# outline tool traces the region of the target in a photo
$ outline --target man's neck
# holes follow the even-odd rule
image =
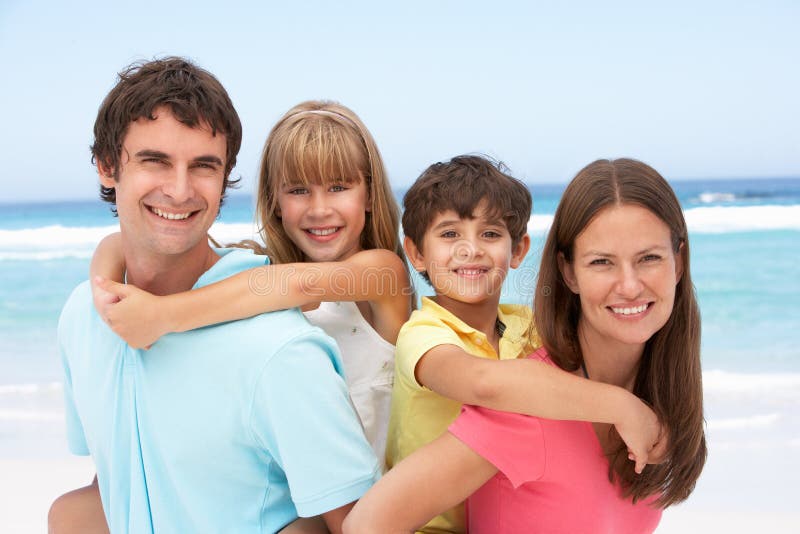
[[[484,333],[490,342],[494,345],[497,340],[498,336],[496,329],[498,314],[499,296],[486,299],[480,302],[474,303],[467,303],[451,299],[443,295],[437,295],[434,299],[435,302],[452,313],[468,325],[475,329]]]
[[[220,258],[209,246],[205,245],[179,255],[156,255],[138,254],[125,247],[126,277],[126,282],[156,295],[166,295],[189,290],[193,287],[199,277],[214,265]]]

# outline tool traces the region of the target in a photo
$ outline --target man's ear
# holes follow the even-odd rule
[[[559,252],[558,255],[558,268],[565,283],[572,292],[579,295],[579,287],[576,280],[572,263],[567,261],[563,253]]]
[[[524,259],[530,248],[530,237],[526,232],[525,234],[514,247],[512,251],[512,255],[510,263],[510,267],[515,269],[519,267]]]
[[[403,248],[408,259],[415,271],[420,272],[424,272],[426,268],[423,255],[411,238],[405,236],[403,242]]]
[[[104,187],[109,188],[115,188],[117,180],[115,179],[112,168],[98,160],[96,164],[100,182]]]

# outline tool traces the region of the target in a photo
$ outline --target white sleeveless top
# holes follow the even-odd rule
[[[303,312],[310,323],[321,328],[336,341],[341,351],[346,381],[351,398],[362,423],[366,437],[373,448],[383,472],[385,468],[385,452],[388,429],[394,370],[394,346],[379,335],[365,319],[354,302],[322,302],[317,309]]]

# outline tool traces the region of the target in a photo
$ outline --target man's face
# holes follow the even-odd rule
[[[169,109],[161,107],[154,112],[155,120],[141,118],[131,123],[123,143],[118,180],[113,178],[109,169],[98,166],[101,183],[116,190],[116,202],[123,239],[128,252],[143,257],[179,256],[207,246],[207,232],[218,214],[222,192],[226,159],[226,138],[222,135],[212,135],[211,130],[205,126],[190,128],[175,119]]]

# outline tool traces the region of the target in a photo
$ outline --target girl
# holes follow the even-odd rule
[[[436,514],[472,494],[467,503],[470,533],[563,532],[600,532],[633,533],[653,532],[660,519],[662,509],[688,498],[704,465],[706,449],[703,427],[699,313],[690,276],[688,235],[681,208],[670,186],[655,170],[635,160],[597,161],[584,168],[568,186],[557,209],[542,256],[535,302],[535,322],[544,347],[529,357],[559,367],[569,373],[624,387],[650,403],[665,425],[670,438],[665,462],[635,475],[621,439],[606,425],[550,420],[466,406],[447,433],[398,464],[359,501],[345,522],[345,532],[409,532]]]

